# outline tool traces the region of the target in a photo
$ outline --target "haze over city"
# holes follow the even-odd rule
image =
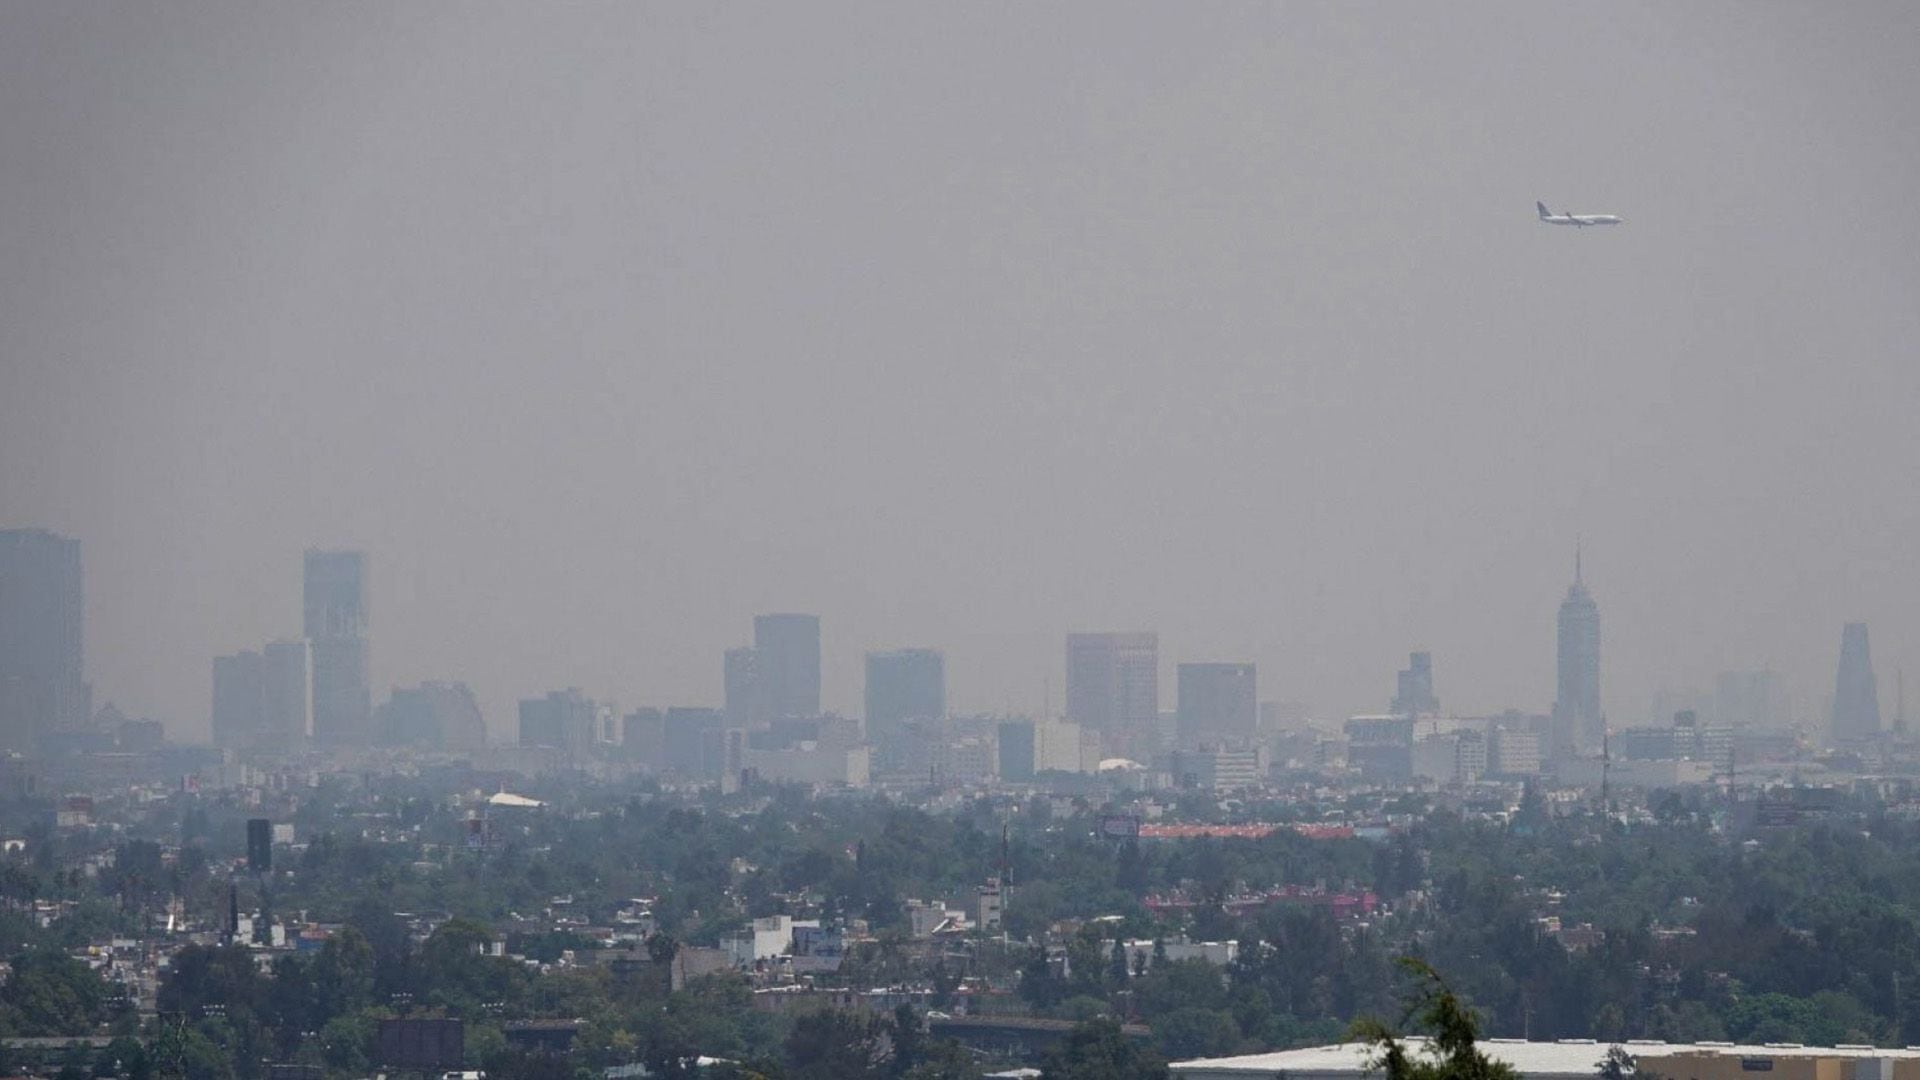
[[[1772,667],[1805,717],[1825,715],[1844,622],[1870,624],[1885,713],[1903,660],[1920,675],[1920,512],[1910,477],[1920,454],[1920,219],[1907,206],[1920,164],[1914,6],[1642,5],[1042,7],[279,6],[232,3],[137,8],[15,3],[0,18],[0,527],[48,527],[85,545],[87,670],[95,700],[163,719],[176,738],[207,735],[210,658],[301,632],[304,549],[367,551],[373,691],[440,678],[473,685],[496,739],[513,738],[515,700],[567,685],[625,705],[721,704],[721,651],[750,640],[757,612],[821,615],[824,707],[858,715],[867,650],[941,648],[954,711],[1060,711],[1063,636],[1077,630],[1157,630],[1165,708],[1176,661],[1256,661],[1262,698],[1303,701],[1323,717],[1384,710],[1408,651],[1432,652],[1440,698],[1460,713],[1548,709],[1555,696],[1555,614],[1582,544],[1585,580],[1606,616],[1604,706],[1616,723],[1647,722],[1663,692],[1710,688],[1718,671]],[[1535,204],[1624,215],[1612,230],[1542,228]]]

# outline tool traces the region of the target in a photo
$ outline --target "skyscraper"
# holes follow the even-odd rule
[[[724,709],[728,723],[736,728],[757,729],[769,720],[765,683],[760,674],[760,658],[757,650],[749,645],[726,650],[724,657]]]
[[[35,752],[45,734],[84,723],[91,714],[83,664],[82,564],[79,541],[39,529],[0,530],[0,751]]]
[[[308,737],[311,702],[311,682],[306,641],[272,642],[257,652],[251,650],[214,658],[211,733],[214,744],[225,748],[294,750]]]
[[[997,729],[997,768],[999,779],[1011,783],[1024,783],[1033,780],[1036,769],[1036,723],[1028,718],[999,722]]]
[[[818,716],[821,711],[821,660],[820,621],[818,616],[806,614],[767,614],[756,616],[754,622],[755,661],[769,719]]]
[[[1258,721],[1258,712],[1255,665],[1248,663],[1182,663],[1177,666],[1177,728],[1180,749],[1243,749],[1253,741]]]
[[[486,727],[476,699],[465,683],[428,681],[413,688],[393,688],[388,702],[376,714],[375,738],[381,745],[418,747],[439,750],[468,750],[482,748],[486,742]]]
[[[943,655],[934,649],[912,648],[866,654],[865,695],[866,736],[873,744],[885,746],[899,737],[908,721],[940,721],[946,716],[946,686]]]
[[[1580,556],[1576,549],[1575,577],[1559,609],[1557,624],[1557,693],[1552,716],[1554,751],[1559,756],[1598,751],[1605,737],[1605,723],[1601,705],[1600,682],[1600,616],[1596,604],[1584,584]]]
[[[256,742],[265,710],[265,670],[263,657],[259,652],[243,651],[236,654],[216,657],[213,662],[211,733],[216,746],[235,748],[251,746]]]
[[[662,765],[665,771],[690,779],[712,780],[722,778],[726,770],[725,724],[720,710],[698,707],[669,707],[662,718]]]
[[[1390,710],[1394,715],[1411,716],[1438,714],[1440,706],[1433,689],[1433,675],[1431,654],[1427,652],[1412,652],[1410,656],[1408,668],[1398,672],[1397,691]]]
[[[284,748],[294,748],[312,736],[312,675],[310,646],[304,639],[269,642],[262,648],[264,703],[261,734],[272,745]]]
[[[1096,731],[1109,751],[1149,759],[1159,748],[1157,634],[1150,632],[1127,633],[1074,633],[1067,636],[1066,718]]]
[[[524,748],[542,748],[563,751],[570,760],[584,760],[590,755],[596,743],[596,704],[575,687],[562,691],[552,691],[542,698],[522,700],[519,704],[519,745]]]
[[[1876,678],[1872,668],[1867,625],[1863,623],[1848,623],[1843,629],[1832,716],[1832,737],[1837,741],[1878,736],[1882,731]]]
[[[366,745],[370,735],[371,699],[369,675],[368,613],[365,553],[354,551],[309,550],[305,554],[304,593],[304,627],[310,643],[313,692],[312,724],[315,741],[333,745]]]

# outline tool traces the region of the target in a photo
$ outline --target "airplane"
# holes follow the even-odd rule
[[[1623,224],[1623,219],[1617,215],[1607,214],[1578,214],[1568,213],[1555,215],[1541,202],[1537,201],[1536,205],[1540,222],[1557,225],[1569,225],[1580,227]]]

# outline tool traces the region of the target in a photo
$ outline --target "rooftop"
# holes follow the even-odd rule
[[[1229,1076],[1357,1077],[1368,1073],[1373,1050],[1368,1044],[1348,1043],[1259,1054],[1173,1062],[1170,1067],[1177,1076],[1189,1078]],[[1593,1077],[1611,1044],[1588,1039],[1535,1042],[1518,1039],[1482,1038],[1477,1046],[1491,1058],[1513,1067],[1523,1077]],[[1920,1048],[1893,1049],[1862,1046],[1821,1047],[1796,1044],[1739,1045],[1724,1042],[1670,1043],[1651,1040],[1626,1040],[1616,1044],[1637,1057],[1657,1058],[1685,1055],[1704,1055],[1759,1059],[1784,1058],[1859,1058],[1920,1060]],[[1413,1049],[1429,1042],[1420,1036],[1403,1040]]]

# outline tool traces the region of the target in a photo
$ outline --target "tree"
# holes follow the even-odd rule
[[[1054,973],[1052,965],[1045,948],[1037,947],[1031,951],[1022,967],[1018,990],[1021,997],[1030,1004],[1041,1009],[1049,1008],[1065,998],[1067,990],[1065,982]]]
[[[1108,980],[1114,989],[1122,989],[1126,987],[1130,976],[1130,972],[1125,942],[1121,936],[1117,934],[1109,958]]]
[[[326,941],[312,967],[312,987],[321,1023],[364,1007],[372,1001],[375,978],[375,955],[367,939],[354,927],[348,926],[339,930]]]
[[[1609,1047],[1604,1058],[1597,1065],[1597,1073],[1601,1080],[1665,1080],[1659,1074],[1641,1068],[1636,1057],[1618,1044]]]
[[[1062,1042],[1043,1057],[1041,1080],[1167,1080],[1168,1072],[1165,1058],[1125,1035],[1117,1022],[1104,1019],[1078,1025]]]
[[[824,1009],[796,1018],[783,1045],[792,1080],[860,1080],[885,1076],[891,1059],[890,1024],[881,1018],[841,1009]]]
[[[645,944],[646,951],[651,961],[657,964],[668,964],[674,959],[679,949],[679,943],[671,936],[662,932],[656,932],[647,938]]]
[[[1232,1052],[1240,1042],[1241,1032],[1231,1013],[1195,1007],[1187,1007],[1173,1010],[1153,1020],[1152,1027],[1158,1049],[1170,1059],[1183,1059],[1226,1055]]]
[[[85,1034],[105,1017],[109,992],[98,974],[81,962],[49,948],[18,955],[12,962],[12,973],[0,990],[0,1005],[11,1034],[47,1036]]]
[[[1414,957],[1402,957],[1397,963],[1417,981],[1408,998],[1407,1018],[1415,1020],[1433,1039],[1418,1056],[1410,1052],[1395,1031],[1377,1018],[1364,1018],[1354,1024],[1354,1036],[1378,1049],[1374,1065],[1390,1080],[1519,1080],[1512,1066],[1492,1060],[1476,1048],[1478,1020],[1430,965]]]
[[[189,946],[176,954],[158,996],[159,1011],[196,1019],[212,1011],[224,1011],[230,1019],[241,1013],[252,1014],[257,1004],[266,1000],[266,987],[248,949],[238,947]]]

